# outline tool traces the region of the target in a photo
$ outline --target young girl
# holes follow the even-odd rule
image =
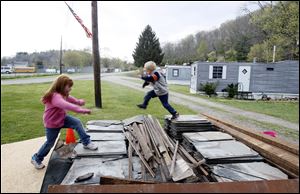
[[[87,135],[80,120],[79,119],[66,114],[66,111],[71,111],[84,114],[90,114],[91,110],[80,107],[84,105],[85,101],[82,99],[77,99],[69,95],[74,82],[68,76],[64,75],[60,75],[52,84],[41,100],[45,104],[45,108],[43,118],[44,125],[46,132],[46,136],[47,140],[39,150],[39,151],[32,156],[31,162],[35,168],[40,169],[46,167],[42,163],[43,159],[49,152],[53,146],[61,128],[72,128],[76,130],[83,144],[86,149],[96,150],[97,146],[91,142],[89,134]]]
[[[144,64],[144,69],[146,72],[146,76],[142,76],[141,78],[145,81],[142,87],[144,87],[143,88],[151,83],[152,87],[153,85],[153,90],[150,91],[145,95],[143,103],[137,105],[139,108],[146,109],[149,102],[151,98],[153,98],[158,97],[160,100],[164,108],[168,110],[172,117],[171,119],[175,119],[179,117],[179,113],[168,103],[168,89],[166,81],[164,77],[160,72],[156,70],[156,66],[155,62],[151,61],[149,61]]]

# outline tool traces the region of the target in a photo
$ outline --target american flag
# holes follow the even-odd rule
[[[86,35],[88,38],[92,38],[92,34],[89,30],[83,23],[82,19],[77,15],[69,5],[65,2],[69,9],[73,15],[83,28],[85,30],[86,34]]]

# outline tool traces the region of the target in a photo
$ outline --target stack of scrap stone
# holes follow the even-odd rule
[[[189,132],[197,132],[210,131],[215,130],[212,126],[211,122],[210,122],[205,118],[203,118],[197,115],[180,115],[177,119],[173,120],[171,120],[171,115],[166,115],[165,118],[165,128],[169,135],[171,137],[177,140],[182,141],[182,133]]]

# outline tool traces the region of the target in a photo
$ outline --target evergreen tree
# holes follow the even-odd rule
[[[164,56],[164,52],[163,54],[160,46],[159,39],[157,38],[150,25],[147,25],[142,33],[139,38],[139,40],[135,49],[133,53],[134,63],[135,66],[139,67],[143,66],[145,62],[149,61],[153,61],[157,64],[161,63]]]

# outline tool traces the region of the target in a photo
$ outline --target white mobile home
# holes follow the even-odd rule
[[[166,79],[168,84],[173,84],[186,85],[190,85],[191,75],[191,66],[173,65],[167,65],[166,68]]]
[[[191,66],[191,82],[190,89],[191,93],[197,93],[200,89],[200,83],[213,82],[218,82],[216,92],[221,92],[228,84],[235,83],[239,83],[239,91],[246,92],[252,92],[256,99],[262,92],[274,97],[299,96],[299,61],[280,61],[282,62],[270,63],[252,63],[234,62],[236,63],[220,62],[215,63],[207,62],[194,62]]]

